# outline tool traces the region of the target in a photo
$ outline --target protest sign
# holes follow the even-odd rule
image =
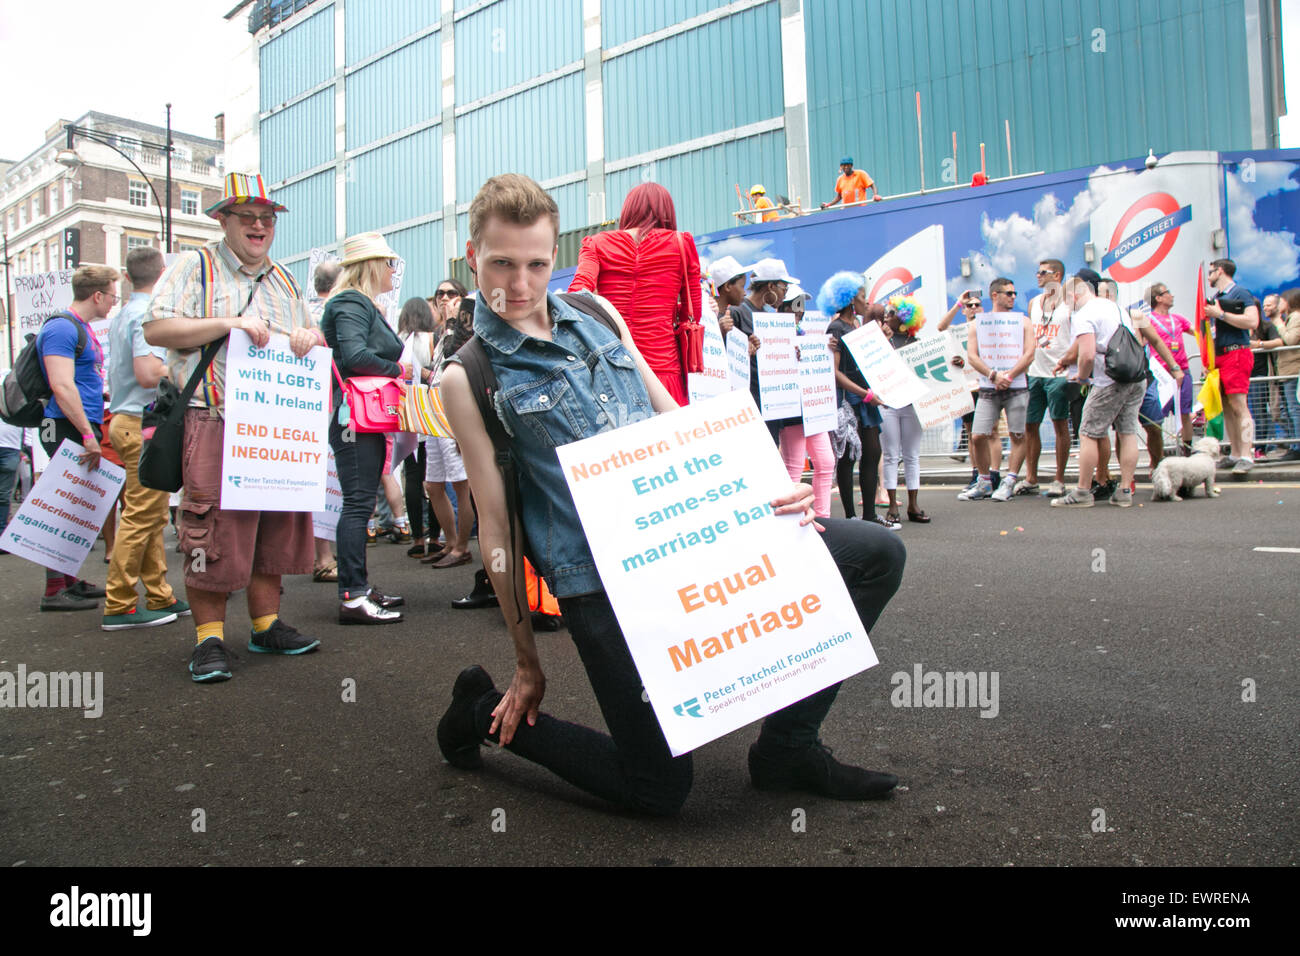
[[[85,451],[81,445],[65,438],[29,495],[19,508],[0,539],[5,550],[59,573],[76,576],[84,562],[124,484],[125,470],[103,458],[94,472],[76,460]]]
[[[750,371],[749,343],[748,336],[739,330],[734,328],[725,336],[728,365],[728,375],[732,390],[748,391]]]
[[[343,501],[334,454],[331,447],[327,457],[326,490],[325,510],[313,514],[314,537],[335,542],[337,525],[341,514]]]
[[[832,558],[813,526],[800,526],[799,516],[775,516],[769,502],[791,490],[790,480],[749,393],[738,391],[558,448],[558,454],[601,577],[651,703],[673,755],[682,754],[877,663],[876,656]]]
[[[14,306],[21,334],[38,331],[46,318],[69,307],[73,301],[71,280],[74,270],[68,269],[27,275],[17,275],[13,277],[14,287]]]
[[[405,262],[404,258],[398,257],[396,269],[393,274],[392,291],[378,295],[377,302],[380,310],[392,327],[396,329],[400,316],[401,300],[401,288],[404,276]]]
[[[810,436],[833,430],[837,427],[838,413],[835,397],[835,384],[833,356],[828,346],[829,336],[824,334],[805,334],[797,338],[799,379],[804,435]]]
[[[1025,351],[1025,337],[1024,324],[1027,318],[1019,313],[982,313],[975,319],[976,339],[980,357],[991,369],[1001,372],[1009,371],[1019,362]],[[1023,372],[1012,381],[1012,388],[1028,388],[1028,382]],[[995,387],[990,379],[981,375],[978,380],[981,388],[991,389]]]
[[[109,366],[111,350],[111,327],[113,319],[109,317],[95,321],[89,324],[100,345],[102,354],[102,368],[105,381],[105,391],[107,391],[107,373]],[[120,309],[115,309],[114,314],[115,316]]]
[[[964,324],[955,328],[951,328],[946,331],[954,347],[958,349],[963,361],[961,373],[968,390],[973,391],[979,389],[979,377],[970,364],[968,358],[969,345],[968,340],[969,326]]]
[[[703,371],[698,373],[687,373],[688,401],[694,402],[726,392],[732,387],[729,378],[726,349],[716,314],[706,306],[701,316],[701,324],[704,330],[703,343]]]
[[[947,334],[937,334],[899,349],[898,353],[913,371],[926,389],[928,395],[913,403],[923,429],[949,422],[972,411],[974,407],[969,388],[962,370],[952,364],[952,358],[965,354]]]
[[[824,313],[817,311],[805,311],[798,324],[799,330],[804,334],[823,334],[827,332],[830,320]]]
[[[849,349],[859,368],[872,390],[887,407],[902,408],[925,397],[927,390],[890,344],[875,322],[868,322],[844,336],[840,343]]]
[[[315,512],[325,510],[331,350],[319,345],[300,358],[293,355],[286,335],[272,335],[266,347],[257,348],[245,331],[237,329],[231,331],[227,353],[221,508],[228,510]]]
[[[1159,402],[1162,409],[1172,401],[1174,402],[1173,414],[1176,416],[1182,414],[1183,410],[1178,407],[1181,402],[1181,394],[1173,377],[1155,355],[1148,355],[1148,364],[1157,385]]]
[[[800,412],[800,391],[797,359],[794,346],[795,323],[793,314],[761,311],[755,311],[754,316],[754,332],[761,342],[757,355],[760,407],[765,421],[799,416]]]

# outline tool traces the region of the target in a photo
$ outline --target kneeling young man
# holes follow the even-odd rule
[[[615,319],[620,335],[548,293],[559,228],[556,202],[528,177],[508,173],[488,180],[471,205],[467,256],[481,287],[473,325],[498,380],[498,407],[511,438],[511,453],[519,478],[523,527],[514,535],[492,443],[462,366],[449,364],[440,383],[446,408],[461,449],[479,513],[480,545],[515,648],[516,672],[503,695],[481,667],[466,668],[455,682],[451,705],[438,726],[439,747],[451,765],[467,770],[481,766],[480,743],[489,739],[547,768],[583,790],[628,809],[651,814],[676,814],[688,795],[692,779],[692,756],[672,757],[600,579],[555,452],[556,447],[677,406],[639,355],[621,318],[605,300],[596,300]],[[837,683],[768,717],[749,757],[751,778],[760,789],[799,789],[838,799],[870,799],[888,795],[897,778],[840,764],[818,740],[818,731],[840,687]],[[609,735],[540,713],[545,682],[523,593],[520,533],[528,535],[540,569],[557,598],[606,721]],[[870,629],[900,584],[906,553],[895,535],[868,523],[825,519],[825,543],[838,563],[864,625]],[[554,408],[529,410],[526,423],[509,399],[551,377],[562,383]],[[776,514],[800,514],[812,522],[811,489],[801,485],[772,503]]]

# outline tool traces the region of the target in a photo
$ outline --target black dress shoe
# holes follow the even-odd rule
[[[475,574],[475,582],[474,587],[470,594],[462,598],[451,600],[451,606],[455,609],[476,609],[499,606],[499,602],[485,570],[479,569]]]
[[[807,749],[788,756],[771,756],[760,750],[757,744],[750,746],[748,762],[752,782],[758,790],[798,790],[838,800],[863,800],[878,799],[888,796],[898,784],[898,778],[892,774],[871,771],[843,764],[833,758],[830,750],[819,742]]]
[[[340,602],[338,622],[342,625],[375,625],[397,623],[403,621],[403,616],[400,612],[384,608],[373,602],[370,598],[366,598],[358,606],[350,607]]]
[[[372,585],[368,594],[370,601],[385,609],[390,609],[402,606],[405,604],[404,598],[396,595],[387,595]]]
[[[439,722],[437,729],[437,740],[442,754],[452,766],[462,769],[476,769],[482,766],[482,759],[479,748],[484,739],[475,723],[475,706],[484,695],[495,691],[493,681],[481,666],[475,665],[462,671],[454,684],[451,704]]]

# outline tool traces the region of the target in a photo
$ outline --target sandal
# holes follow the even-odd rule
[[[897,524],[901,526],[901,521],[900,514],[894,510],[886,512],[885,520],[894,524]]]
[[[458,556],[449,550],[441,559],[433,563],[432,567],[441,569],[455,567],[469,563],[472,559],[472,554],[467,550]]]
[[[931,519],[923,510],[921,511],[907,511],[909,521],[919,523],[930,523]]]
[[[434,564],[450,553],[451,548],[441,548],[428,552],[425,556],[418,558],[422,564]]]
[[[312,575],[314,582],[338,582],[337,562],[326,566],[315,568]]]

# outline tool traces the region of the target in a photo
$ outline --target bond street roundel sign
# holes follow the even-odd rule
[[[895,267],[886,271],[875,283],[868,297],[869,302],[876,303],[895,295],[909,295],[922,286],[921,277],[914,277],[910,271],[902,267]],[[877,296],[882,287],[893,280],[901,282],[901,286],[890,290],[887,295],[879,298]]]
[[[1168,193],[1156,192],[1147,195],[1134,202],[1118,221],[1110,239],[1109,248],[1101,260],[1102,271],[1108,271],[1116,281],[1129,283],[1139,281],[1159,266],[1175,245],[1180,227],[1191,220],[1192,210],[1190,205],[1180,208],[1176,199]],[[1159,243],[1153,252],[1143,261],[1134,265],[1125,265],[1120,260],[1141,247],[1158,239]],[[1125,231],[1132,220],[1141,213],[1149,210],[1159,212],[1162,216],[1135,232],[1126,236]]]

